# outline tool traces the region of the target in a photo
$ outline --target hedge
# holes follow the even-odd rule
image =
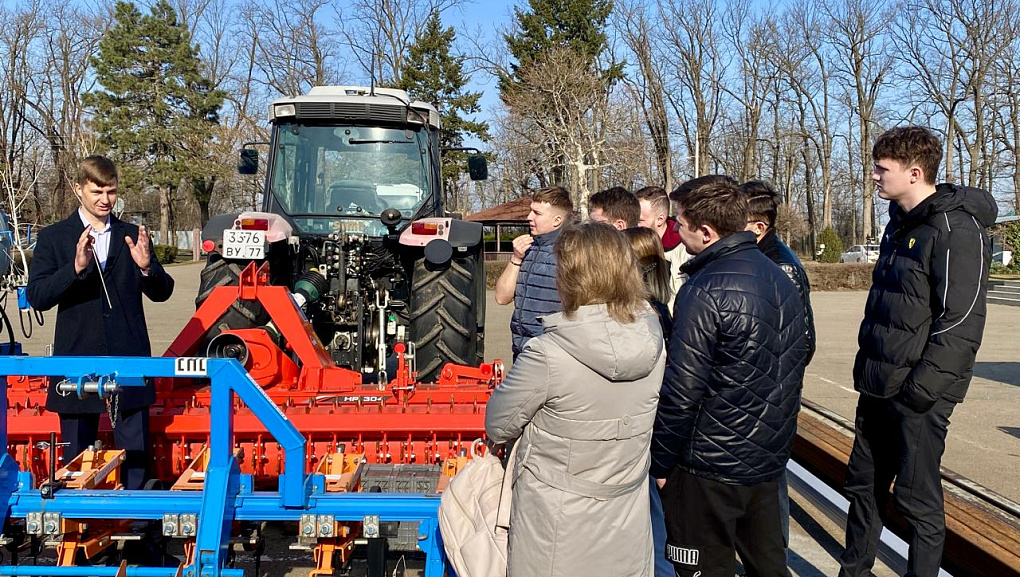
[[[808,275],[812,291],[847,291],[870,290],[874,264],[860,263],[835,263],[805,262],[804,267]]]
[[[819,235],[817,241],[820,246],[825,246],[817,260],[823,263],[839,263],[843,250],[843,245],[842,241],[836,232],[831,228],[825,228]]]
[[[153,248],[157,261],[161,264],[166,264],[173,263],[176,258],[178,250],[175,245],[156,244]]]

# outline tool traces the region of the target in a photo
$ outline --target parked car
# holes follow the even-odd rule
[[[866,245],[854,245],[847,251],[841,254],[840,263],[873,263],[877,262],[879,256],[880,246],[872,244]]]

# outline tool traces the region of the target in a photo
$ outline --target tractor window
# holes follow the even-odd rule
[[[431,177],[427,132],[419,130],[374,127],[279,124],[277,128],[275,159],[271,180],[273,193],[290,215],[320,215],[336,218],[380,215],[386,208],[397,208],[408,219],[427,200]]]

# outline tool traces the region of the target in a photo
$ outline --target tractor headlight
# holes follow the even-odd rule
[[[274,106],[274,116],[275,118],[291,116],[290,117],[296,116],[296,108],[294,104],[279,104]]]

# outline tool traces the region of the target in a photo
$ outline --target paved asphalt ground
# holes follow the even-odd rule
[[[953,414],[944,465],[1014,501],[1020,501],[1020,346],[1020,307],[989,305],[985,336],[974,371],[975,377],[966,400]],[[856,336],[866,297],[865,292],[824,292],[812,294],[819,348],[806,374],[804,397],[852,420],[858,395],[853,391],[851,371],[856,348]],[[795,496],[791,568],[797,576],[833,576],[837,570],[835,559],[842,545],[842,529],[819,514],[806,500]],[[170,266],[169,271],[176,281],[175,293],[168,303],[146,303],[146,316],[154,354],[162,354],[193,312],[201,264]],[[490,291],[487,307],[486,358],[510,361],[509,319],[512,307],[496,306]],[[273,530],[274,535],[262,567],[265,574],[304,575],[311,555],[287,551],[286,542],[292,538]],[[45,313],[46,325],[36,328],[31,339],[19,337],[27,353],[40,356],[51,341],[55,311]],[[17,332],[16,304],[12,297],[5,306]],[[878,577],[893,574],[887,567],[876,567]],[[414,563],[409,563],[409,574],[415,574]]]
[[[986,327],[974,370],[974,378],[965,402],[959,405],[952,416],[944,466],[1014,501],[1020,502],[1020,307],[989,305]],[[858,395],[853,389],[852,368],[857,349],[856,340],[867,296],[865,291],[849,292],[816,292],[811,295],[817,334],[817,351],[806,372],[803,396],[853,421]],[[513,306],[499,307],[489,294],[486,329],[487,358],[510,359],[509,319]]]

